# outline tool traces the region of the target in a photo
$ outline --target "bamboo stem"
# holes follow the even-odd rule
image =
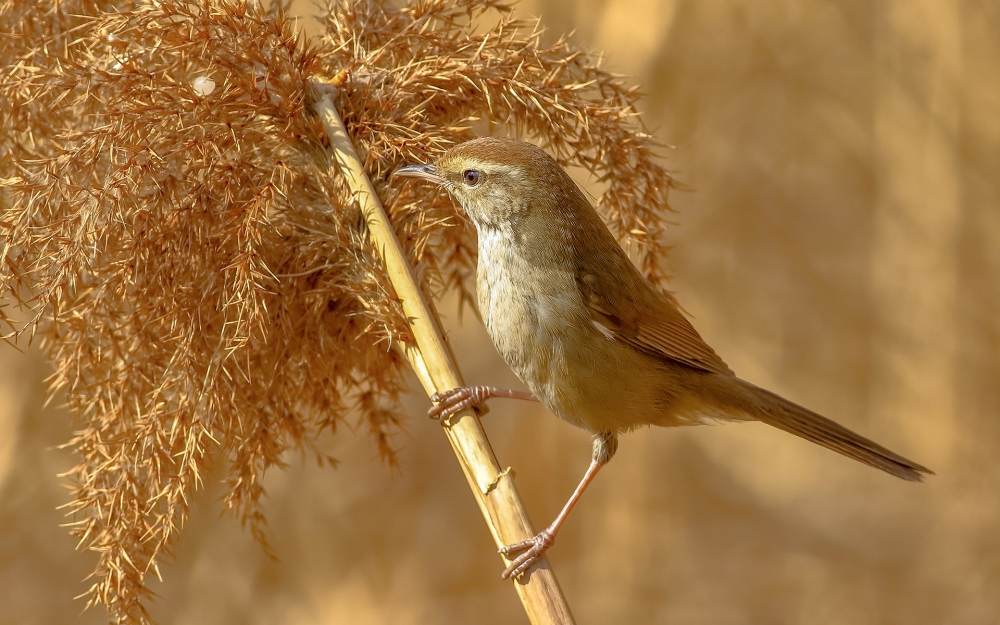
[[[404,343],[403,350],[428,395],[464,386],[460,373],[439,329],[439,322],[420,290],[384,210],[367,176],[329,94],[329,85],[318,85],[321,96],[314,108],[321,118],[331,143],[335,159],[366,219],[370,237],[382,257],[414,337],[414,344]],[[535,533],[515,486],[511,470],[501,470],[477,415],[470,409],[450,419],[450,425],[442,428],[452,446],[497,546],[501,547],[532,537]],[[533,625],[572,625],[574,621],[554,573],[547,559],[543,558],[532,570],[526,581],[514,581],[514,586]]]

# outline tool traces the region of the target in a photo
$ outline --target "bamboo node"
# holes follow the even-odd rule
[[[515,471],[511,467],[507,467],[502,471],[497,474],[496,478],[489,483],[483,493],[484,495],[488,495],[497,488],[502,478],[507,477],[513,480],[516,475]]]

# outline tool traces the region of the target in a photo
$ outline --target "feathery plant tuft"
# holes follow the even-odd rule
[[[322,8],[323,37],[310,43],[298,36],[284,11],[241,0],[129,2],[4,0],[0,5],[0,117],[8,121],[0,135],[0,178],[0,295],[10,304],[0,310],[9,343],[37,336],[54,369],[49,383],[78,416],[79,429],[68,443],[80,460],[68,476],[72,484],[71,526],[82,547],[99,553],[88,602],[104,604],[115,622],[148,623],[146,575],[154,571],[187,518],[189,498],[211,466],[226,467],[229,490],[224,504],[265,544],[261,476],[294,448],[331,463],[315,440],[348,419],[370,432],[383,459],[396,462],[391,438],[401,423],[397,399],[404,390],[404,362],[393,343],[409,340],[408,325],[347,187],[332,167],[322,126],[309,110],[309,77],[334,77],[341,86],[337,107],[428,296],[455,289],[469,302],[475,259],[474,233],[447,196],[425,186],[390,183],[387,175],[403,164],[426,161],[478,130],[535,138],[564,164],[585,167],[604,185],[597,205],[620,240],[637,245],[642,268],[653,280],[663,277],[664,249],[659,241],[671,178],[653,158],[654,144],[636,119],[636,92],[564,40],[545,46],[536,25],[517,21],[509,6],[486,0],[332,1]]]

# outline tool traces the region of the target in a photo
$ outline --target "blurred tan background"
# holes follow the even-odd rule
[[[983,624],[1000,622],[1000,105],[1000,5],[984,1],[882,0],[539,0],[519,5],[522,16],[540,15],[551,36],[576,28],[576,42],[606,51],[608,67],[634,76],[646,88],[645,119],[664,143],[669,165],[691,190],[677,193],[673,288],[705,337],[741,376],[805,404],[938,471],[925,485],[910,485],[760,424],[640,431],[624,437],[617,458],[599,475],[549,555],[580,624],[627,623],[741,624]],[[151,609],[160,624],[526,623],[461,473],[438,426],[421,417],[429,402],[414,395],[397,473],[382,466],[364,433],[343,432],[327,442],[342,466],[326,471],[292,457],[289,470],[268,475],[270,528],[278,561],[271,561],[221,508],[217,486],[203,493]],[[68,452],[54,448],[72,435],[69,414],[43,405],[46,367],[34,350],[25,355],[0,349],[0,624],[103,623],[105,614],[74,601],[92,564],[58,525],[67,495],[56,475],[74,462]],[[536,407],[498,399],[485,423],[501,463],[515,468],[523,497],[538,528],[554,517],[589,462],[589,437]],[[468,382],[516,385],[471,314],[459,325],[454,307],[444,307]]]

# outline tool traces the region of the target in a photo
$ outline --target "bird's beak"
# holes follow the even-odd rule
[[[426,180],[438,184],[444,183],[444,178],[437,174],[432,164],[419,164],[401,167],[393,173],[393,177],[399,176],[404,177],[411,177]]]

